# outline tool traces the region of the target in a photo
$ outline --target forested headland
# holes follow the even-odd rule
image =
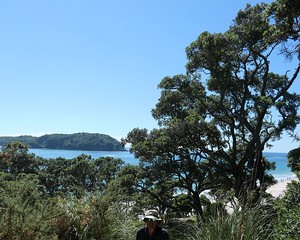
[[[2,146],[8,143],[13,142],[21,142],[27,145],[28,147],[33,148],[61,149],[68,150],[75,150],[98,151],[124,151],[126,150],[119,141],[109,135],[96,133],[75,133],[73,134],[48,134],[38,137],[30,136],[26,135],[13,137],[6,136],[0,137],[0,145]]]

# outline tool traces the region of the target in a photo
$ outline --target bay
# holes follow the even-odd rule
[[[45,158],[52,159],[60,157],[67,159],[71,159],[81,155],[82,154],[90,155],[93,159],[95,159],[101,157],[108,157],[119,158],[123,160],[126,164],[137,165],[138,165],[138,159],[134,157],[135,156],[128,151],[94,151],[72,150],[50,149],[45,149],[29,148],[29,152],[41,157]]]
[[[138,159],[132,154],[128,151],[93,151],[71,150],[49,149],[43,149],[29,148],[29,152],[41,157],[50,159],[53,158],[63,157],[61,158],[71,159],[76,157],[82,154],[90,155],[94,159],[101,157],[110,157],[119,158],[123,160],[125,164],[138,165]],[[287,166],[287,153],[268,152],[264,152],[264,156],[271,162],[276,162],[276,169],[269,172],[278,180],[285,179],[293,177],[294,175]]]

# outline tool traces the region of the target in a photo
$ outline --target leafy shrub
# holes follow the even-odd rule
[[[7,174],[0,173],[0,239],[7,240],[17,239],[21,240],[34,239],[46,240],[57,239],[49,227],[49,221],[51,220],[51,216],[55,215],[55,205],[49,200],[42,199],[39,190],[38,180],[33,175],[20,175],[17,180],[12,181],[10,176]]]
[[[283,197],[277,200],[275,204],[277,213],[277,216],[275,228],[276,239],[300,239],[300,181],[293,181],[289,183],[286,191]]]

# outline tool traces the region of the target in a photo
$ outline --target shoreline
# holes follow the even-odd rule
[[[284,193],[287,187],[287,184],[291,182],[293,180],[297,180],[298,182],[298,179],[296,175],[291,175],[293,176],[283,179],[276,179],[278,182],[275,184],[269,187],[266,191],[266,192],[271,194],[273,197],[278,198],[276,197],[281,197]]]

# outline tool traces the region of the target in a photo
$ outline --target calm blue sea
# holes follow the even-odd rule
[[[135,158],[133,154],[132,153],[131,155],[129,151],[91,151],[73,150],[69,150],[49,149],[41,149],[31,148],[30,147],[29,152],[33,153],[38,156],[45,158],[55,158],[60,157],[68,159],[74,158],[82,154],[90,155],[91,157],[95,159],[101,157],[111,157],[118,158],[122,159],[125,163],[133,165],[137,165],[139,160]]]
[[[277,179],[285,179],[296,176],[295,175],[295,174],[290,171],[292,170],[288,167],[287,166],[287,153],[282,153],[268,152],[264,152],[264,156],[271,162],[275,162],[276,164],[276,169],[269,172]]]
[[[45,158],[54,158],[61,157],[69,159],[76,157],[82,154],[86,154],[90,156],[95,159],[99,157],[104,157],[108,156],[122,159],[125,163],[133,165],[138,165],[138,160],[134,156],[127,151],[92,151],[72,150],[68,150],[46,149],[41,149],[29,148],[29,152],[33,153],[38,156]],[[276,170],[269,172],[277,179],[285,179],[293,176],[293,174],[287,166],[287,153],[264,152],[264,156],[270,161],[276,163]]]

